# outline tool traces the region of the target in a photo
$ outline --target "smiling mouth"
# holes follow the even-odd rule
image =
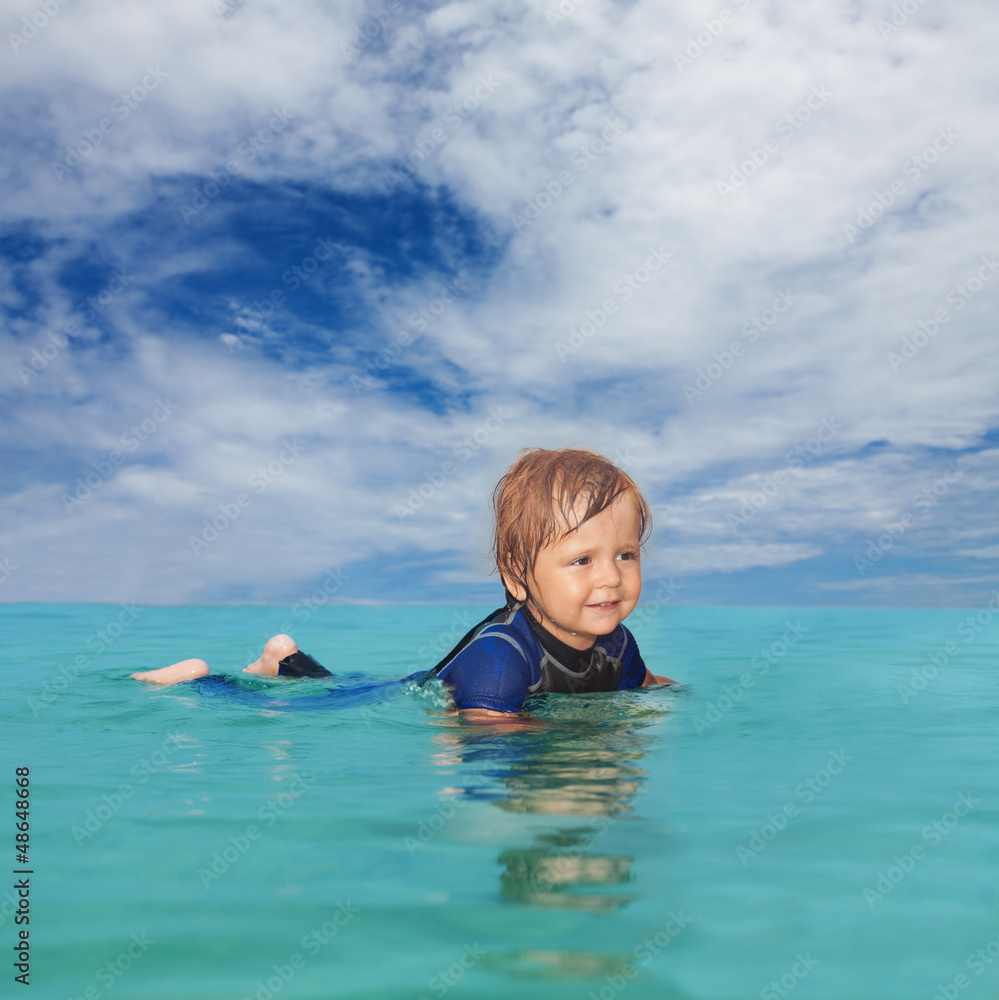
[[[612,608],[617,606],[621,601],[611,601],[595,604],[587,605],[588,608],[601,609]]]

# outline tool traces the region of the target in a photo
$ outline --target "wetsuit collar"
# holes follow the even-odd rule
[[[592,657],[593,647],[584,650],[580,650],[570,646],[559,639],[540,624],[524,604],[522,608],[528,624],[546,652],[562,666],[575,673],[584,673],[590,665]]]

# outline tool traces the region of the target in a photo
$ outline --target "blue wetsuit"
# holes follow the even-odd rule
[[[345,707],[385,698],[398,686],[415,680],[422,685],[437,676],[446,685],[459,709],[482,708],[511,713],[520,712],[528,696],[547,693],[585,693],[642,687],[647,670],[632,633],[621,623],[609,634],[598,637],[590,649],[578,650],[565,644],[541,626],[522,604],[498,609],[472,628],[436,667],[394,681],[373,680],[356,674],[338,677],[342,684],[321,694],[283,700],[282,706],[291,709],[310,709],[329,706]],[[257,703],[262,696],[271,701],[274,695],[239,685],[239,680],[215,675],[193,682],[203,694]],[[279,662],[280,676],[321,678],[335,676],[307,654],[299,652]]]
[[[474,628],[431,673],[448,686],[459,709],[480,708],[503,712],[519,712],[530,695],[545,693],[579,693],[619,690],[638,687],[645,682],[646,668],[632,633],[621,623],[609,634],[598,637],[590,650],[575,650],[541,627],[524,606],[499,609]]]

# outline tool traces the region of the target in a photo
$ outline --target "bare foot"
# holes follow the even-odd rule
[[[291,637],[285,634],[278,634],[269,639],[260,658],[253,663],[244,668],[244,672],[252,673],[270,676],[277,676],[279,672],[279,662],[283,659],[298,651],[297,645]]]
[[[148,683],[163,685],[169,685],[192,680],[206,675],[210,672],[207,663],[199,659],[188,659],[169,666],[148,671],[132,673],[131,678]]]

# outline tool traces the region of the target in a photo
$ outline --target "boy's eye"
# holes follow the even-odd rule
[[[637,554],[631,551],[622,552],[619,558],[625,560],[632,560],[637,558]]]
[[[588,564],[590,560],[590,556],[582,556],[572,561],[571,565],[584,565]]]

